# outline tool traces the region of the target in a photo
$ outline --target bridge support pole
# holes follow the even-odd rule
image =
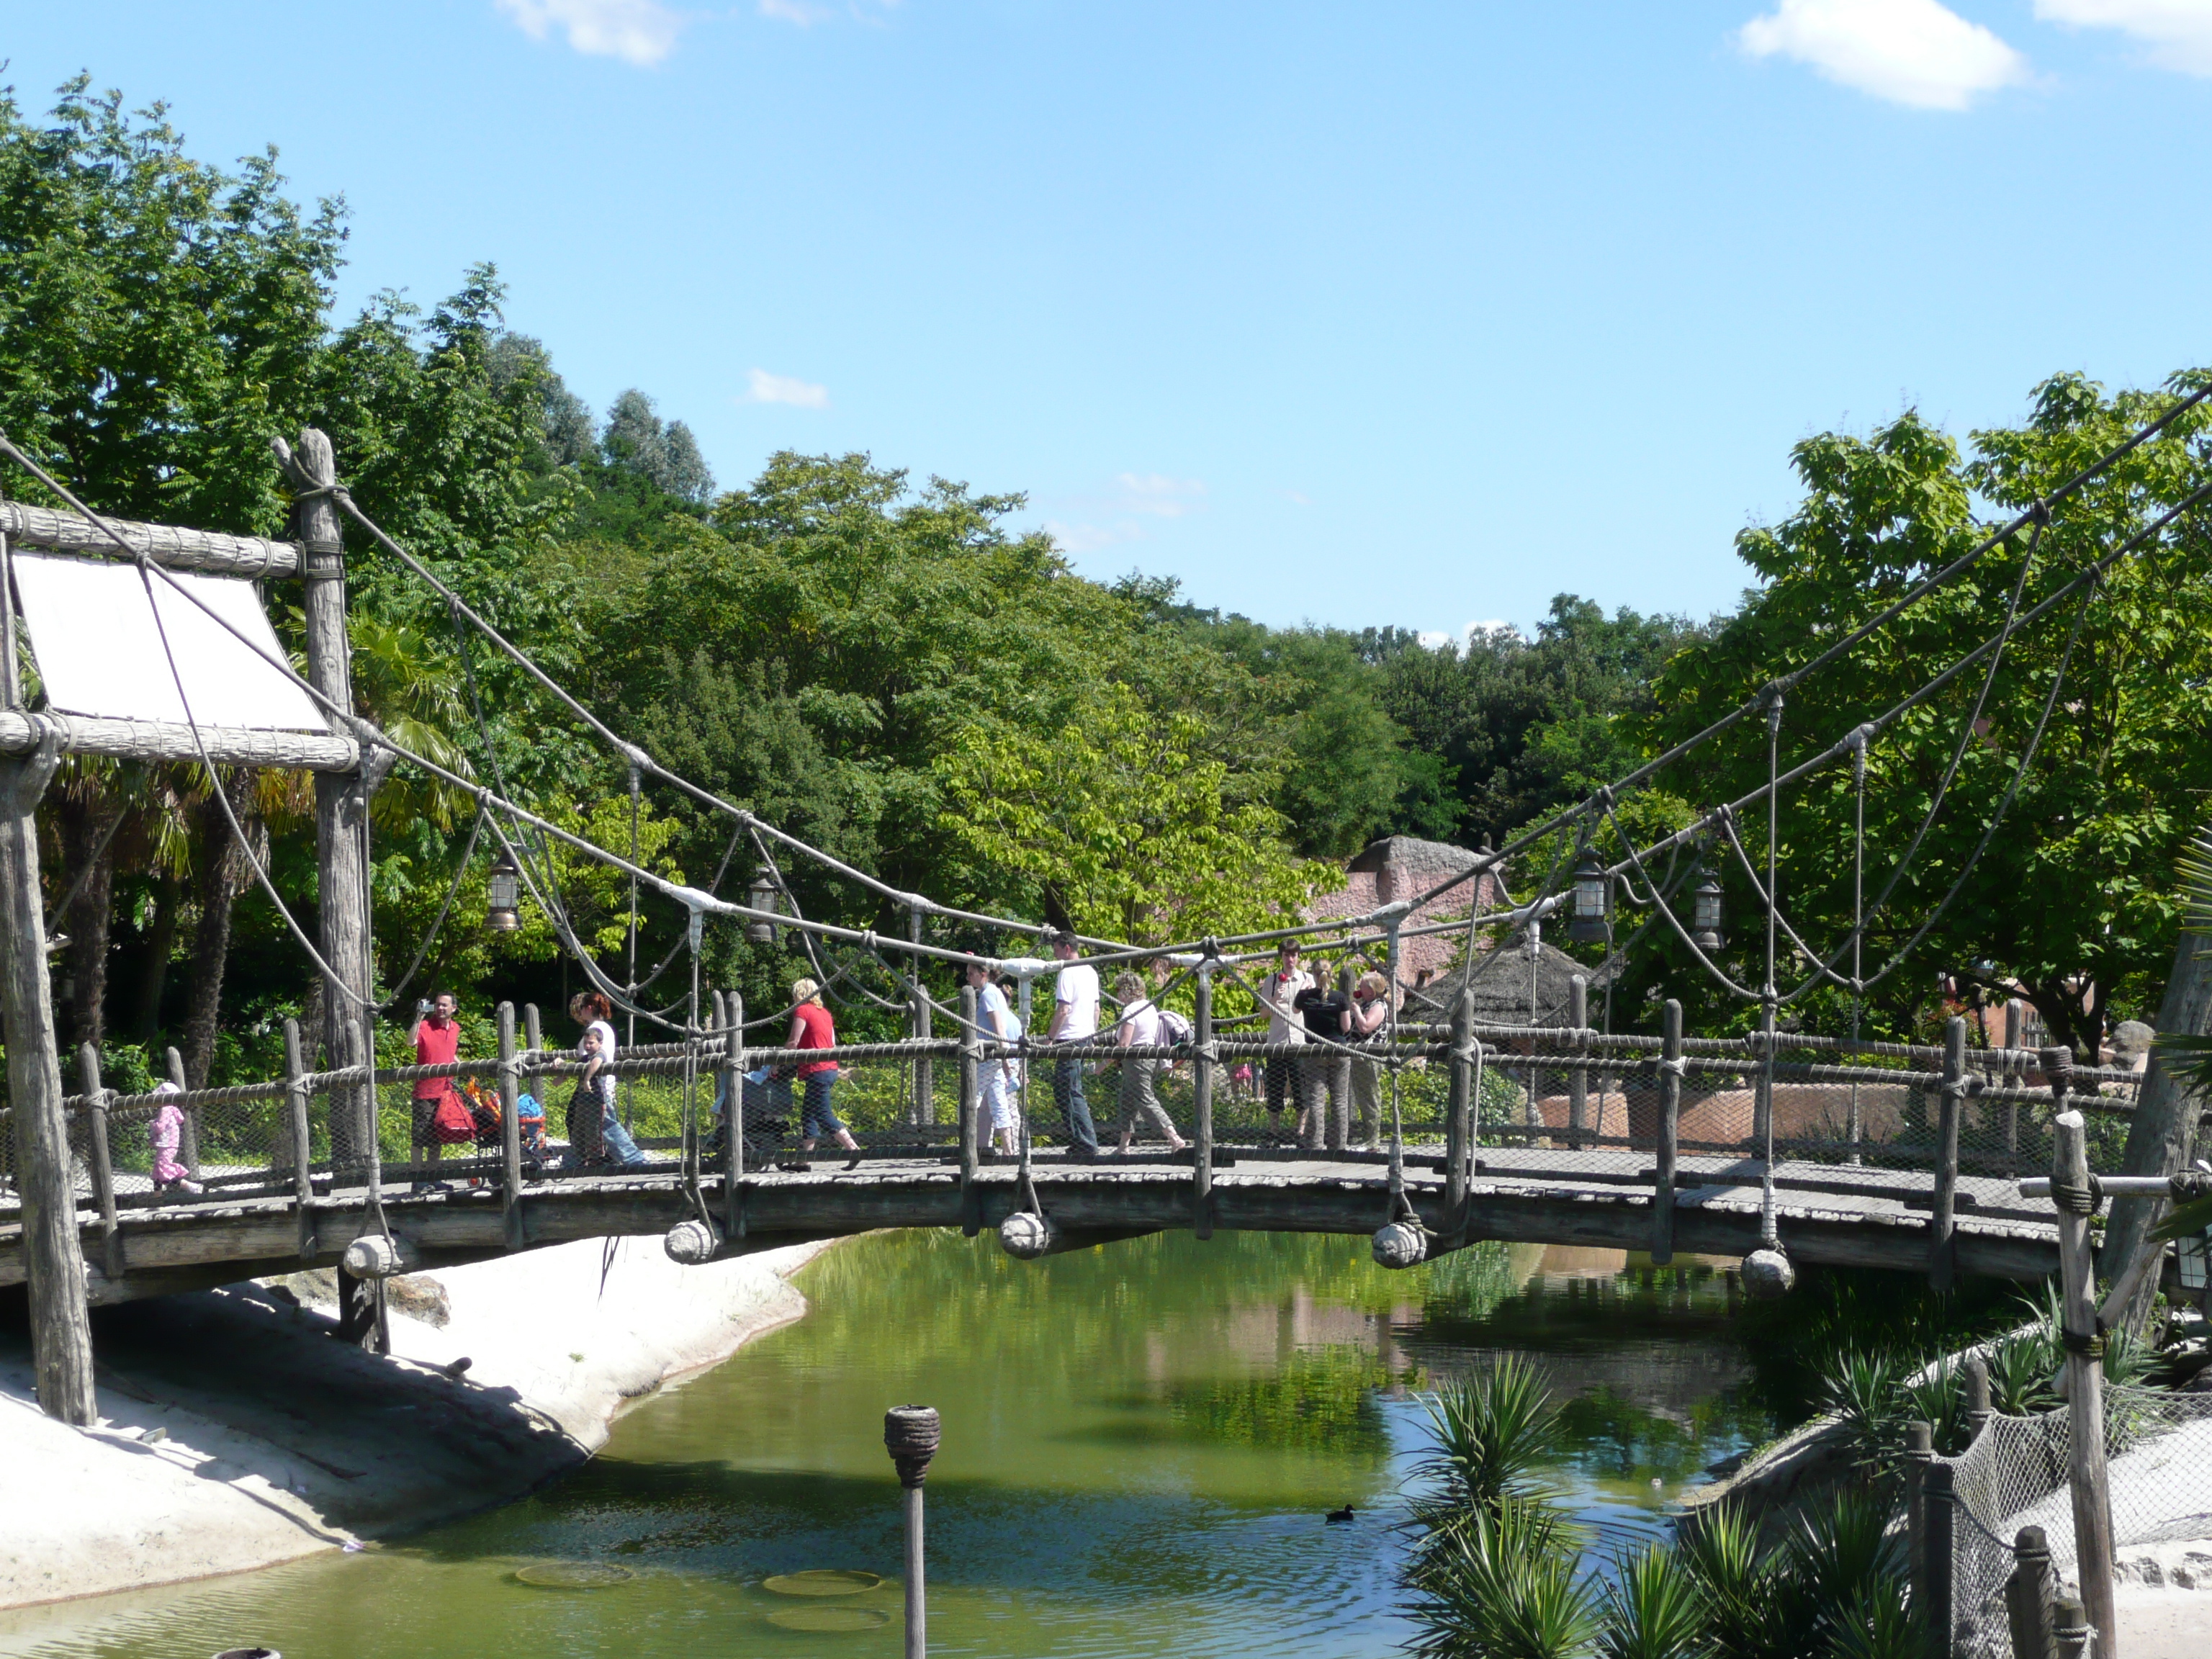
[[[506,1249],[519,1249],[522,1245],[522,1172],[520,1124],[518,1112],[520,1091],[518,1064],[515,1008],[511,1001],[501,1001],[497,1007],[498,1079],[501,1119],[502,1217]]]
[[[934,1126],[933,1067],[932,1056],[925,1051],[917,1053],[914,1060],[912,1123],[926,1131]],[[911,998],[912,1036],[919,1042],[927,1042],[933,1035],[933,1013],[921,981],[921,958],[917,955],[910,964],[914,988]],[[909,909],[909,939],[917,945],[922,941],[923,912],[918,905]]]
[[[282,1167],[282,1161],[289,1160],[294,1175],[295,1198],[299,1206],[299,1248],[302,1260],[312,1260],[317,1243],[314,1217],[309,1205],[313,1196],[309,1109],[301,1037],[296,1019],[285,1018],[282,1030],[286,1079],[286,1121],[277,1145],[271,1146],[271,1167]]]
[[[2069,1414],[2069,1478],[2078,1580],[2089,1624],[2096,1629],[2099,1659],[2118,1659],[2112,1579],[2113,1538],[2104,1433],[2102,1335],[2099,1329],[2091,1224],[2094,1198],[2090,1189],[2083,1116],[2065,1106],[2072,1065],[2072,1050],[2062,1046],[2041,1050],[2041,1065],[2052,1090],[2054,1152],[2052,1182],[2063,1287],[2064,1376]]]
[[[1948,1292],[1955,1279],[1955,1208],[1960,1155],[1960,1125],[1966,1088],[1966,1019],[1955,1015],[1948,1021],[1945,1035],[1943,1072],[1929,1238],[1929,1282],[1938,1293]]]
[[[1471,987],[1463,988],[1455,1005],[1452,1024],[1452,1051],[1447,1128],[1446,1204],[1449,1225],[1455,1241],[1463,1241],[1466,1234],[1475,1112],[1474,1075],[1474,994]]]
[[[971,1238],[980,1231],[980,1194],[975,1184],[979,1164],[979,1088],[981,1041],[977,1028],[978,999],[973,987],[963,986],[959,997],[961,1030],[959,1035],[957,1131],[961,1176],[963,1232]]]
[[[1200,1240],[1209,1240],[1212,1232],[1212,1181],[1214,1146],[1213,1098],[1216,1060],[1210,963],[1202,963],[1196,973],[1194,1020],[1194,1169],[1192,1194],[1194,1235]]]
[[[1683,1017],[1680,1001],[1669,998],[1663,1005],[1661,1066],[1659,1070],[1659,1105],[1650,1251],[1655,1266],[1670,1265],[1674,1247],[1674,1201],[1683,1063]]]
[[[106,1101],[98,1048],[88,1042],[80,1046],[80,1074],[86,1100],[84,1113],[88,1141],[88,1162],[101,1229],[103,1271],[110,1279],[121,1278],[124,1271],[123,1249],[119,1233]]]
[[[1582,1151],[1583,1132],[1588,1126],[1588,1067],[1576,1065],[1569,1073],[1569,1149]],[[1589,1032],[1588,977],[1578,973],[1570,977],[1570,1024],[1573,1028],[1571,1039],[1577,1054],[1583,1050]]]
[[[724,1183],[724,1234],[726,1240],[741,1239],[745,1236],[746,1222],[744,1200],[744,1006],[741,994],[732,988],[721,998],[721,1012],[726,1033],[723,1075],[726,1091]]]
[[[904,1659],[927,1659],[924,1516],[923,1487],[928,1467],[940,1444],[941,1425],[937,1410],[927,1407],[906,1406],[891,1408],[885,1415],[884,1439],[902,1484],[905,1523]]]

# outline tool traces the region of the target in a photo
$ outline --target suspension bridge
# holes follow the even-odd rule
[[[2055,507],[2209,397],[2203,389],[1712,726],[1416,896],[1354,917],[1150,948],[1083,938],[1076,961],[1162,972],[1196,1005],[1188,1042],[1137,1048],[1112,1024],[1089,1044],[997,1043],[978,1024],[973,990],[956,1006],[930,994],[919,968],[975,958],[924,936],[926,921],[1036,938],[1040,924],[968,911],[889,886],[677,775],[607,726],[361,511],[319,432],[274,447],[299,507],[296,541],[103,520],[1,434],[0,448],[71,510],[0,503],[0,974],[9,1057],[0,1285],[28,1285],[43,1406],[75,1422],[93,1417],[89,1306],[313,1266],[339,1266],[349,1324],[372,1334],[391,1274],[583,1237],[660,1232],[683,1261],[890,1226],[994,1228],[1010,1253],[1031,1257],[1167,1229],[1267,1229],[1366,1235],[1386,1267],[1492,1238],[1744,1257],[1752,1284],[1786,1288],[1792,1260],[2036,1279],[2058,1266],[2051,1206],[2019,1197],[2018,1177],[2048,1169],[2054,1121],[2071,1106],[2088,1117],[2093,1162],[2113,1171],[2172,1153],[2180,1108],[2136,1074],[2078,1066],[2066,1049],[1971,1048],[1956,1018],[1942,1045],[1892,1045],[1786,1032],[1779,1012],[1820,986],[1860,998],[1911,952],[1868,973],[1860,948],[1912,852],[1833,950],[1808,946],[1777,902],[1775,807],[1785,787],[1849,763],[1863,802],[1868,747],[1971,670],[1993,678],[2011,639],[2164,533],[2212,491],[2195,492],[2038,601],[1894,705],[1785,772],[1776,740],[1786,695],[2020,532],[2035,546]],[[288,1030],[284,1077],[195,1091],[134,1096],[102,1088],[98,1053],[79,1055],[80,1093],[64,1095],[49,989],[35,807],[63,754],[309,770],[315,776],[319,899],[313,934],[293,915],[234,816],[228,828],[324,988],[322,1031]],[[370,799],[400,764],[472,799],[518,880],[602,994],[678,1040],[625,1049],[613,1068],[643,1120],[646,1162],[615,1171],[569,1168],[523,1139],[519,1102],[574,1086],[578,1062],[545,1045],[533,1011],[501,1006],[499,1054],[431,1068],[374,1066],[378,998],[369,930]],[[448,607],[459,641],[488,643],[630,770],[731,820],[771,884],[746,902],[668,879],[509,799],[486,734],[488,784],[421,755],[359,717],[351,701],[343,522],[346,519]],[[1656,1036],[1594,1030],[1583,1001],[1558,1025],[1480,1024],[1468,983],[1485,939],[1537,939],[1563,911],[1607,944],[1607,973],[1647,930],[1663,927],[1727,994],[1759,1010],[1748,1036],[1685,1036],[1675,1004]],[[823,1051],[748,1047],[746,1031],[781,1023],[702,988],[699,949],[708,921],[792,930],[810,956],[839,947],[886,976],[913,1015],[908,1040]],[[1212,998],[1287,938],[1381,959],[1391,992],[1385,1028],[1368,1040],[1271,1044],[1215,1024]],[[1056,1118],[1045,1079],[1024,1090],[1018,1152],[988,1152],[980,1085],[988,1068],[1156,1063],[1177,1150],[1143,1144],[1096,1157]],[[612,868],[684,917],[690,988],[666,1009],[643,1008],[575,937],[552,872],[556,847]],[[1641,847],[1616,816],[1617,798],[1724,732],[1758,719],[1768,731],[1767,783]],[[95,684],[73,693],[57,616],[89,570],[143,594],[154,682],[119,706]],[[499,1097],[496,1139],[470,1158],[402,1165],[413,1085],[433,1075],[487,1083]],[[1680,852],[1710,846],[1732,853],[1764,907],[1764,981],[1731,979]],[[1518,904],[1414,927],[1407,918],[1563,830],[1580,847],[1570,883]],[[866,1151],[803,1152],[774,1079],[803,1057],[840,1064]],[[797,915],[776,854],[809,861],[910,924],[904,938]],[[1461,988],[1430,988],[1442,1019],[1407,1018],[1397,969],[1401,942],[1421,933],[1459,938]],[[248,583],[299,580],[307,672],[294,672]],[[1246,1066],[1304,1067],[1295,1128],[1240,1093]],[[149,1122],[173,1111],[191,1188],[151,1180]],[[20,592],[46,688],[45,707],[25,705],[15,655]],[[1650,911],[1642,930],[1616,947],[1608,920],[1616,888]],[[1763,805],[1768,819],[1763,873],[1737,826]],[[988,964],[1028,985],[1062,964],[1014,957]],[[1808,966],[1802,984],[1780,986],[1778,941]],[[1602,827],[1626,850],[1608,865],[1593,849]],[[1349,1121],[1363,1067],[1370,1115]]]

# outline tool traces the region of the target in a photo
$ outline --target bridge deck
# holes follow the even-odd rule
[[[1462,1225],[1448,1214],[1437,1147],[1408,1148],[1406,1193],[1442,1249],[1480,1239],[1645,1249],[1651,1237],[1652,1176],[1644,1159],[1617,1151],[1483,1148]],[[118,1216],[119,1276],[90,1268],[93,1301],[115,1302],[335,1262],[347,1243],[370,1228],[365,1189],[344,1188],[306,1202],[275,1196],[127,1209]],[[806,1170],[769,1170],[743,1177],[744,1237],[730,1241],[731,1253],[890,1227],[994,1227],[1018,1206],[1018,1173],[1010,1163],[986,1164],[965,1194],[955,1159],[920,1153],[870,1159],[854,1170],[825,1158]],[[1777,1165],[1778,1230],[1796,1261],[1920,1271],[1928,1266],[1934,1179],[1928,1172],[1810,1163]],[[1223,1148],[1217,1161],[1210,1212],[1216,1229],[1370,1234],[1391,1217],[1387,1168],[1376,1163]],[[1065,1235],[1107,1238],[1193,1225],[1190,1165],[1141,1152],[1075,1163],[1047,1153],[1036,1159],[1033,1183],[1041,1206]],[[515,1216],[522,1249],[600,1236],[661,1234],[694,1213],[675,1164],[619,1175],[559,1177],[526,1185]],[[2030,1279],[2057,1269],[2050,1206],[2021,1200],[2010,1180],[1961,1176],[1957,1196],[1956,1265],[1960,1273]],[[1679,1162],[1673,1237],[1678,1252],[1738,1257],[1759,1241],[1760,1172],[1754,1160],[1685,1155]],[[503,1254],[510,1248],[509,1218],[495,1186],[390,1195],[383,1201],[391,1228],[434,1267]],[[24,1279],[21,1228],[0,1229],[0,1287]],[[98,1214],[81,1213],[88,1262],[103,1260]],[[717,1219],[724,1213],[722,1178],[708,1176],[701,1189]]]

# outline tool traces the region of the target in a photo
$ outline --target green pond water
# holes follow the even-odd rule
[[[1555,1475],[1601,1538],[1625,1541],[1664,1530],[1666,1504],[1717,1460],[1773,1432],[1734,1337],[1727,1279],[1710,1266],[1620,1267],[1618,1255],[1484,1246],[1404,1274],[1373,1267],[1364,1239],[1172,1233],[1024,1265],[1006,1258],[991,1238],[911,1232],[865,1237],[826,1253],[801,1273],[808,1316],[624,1417],[599,1458],[538,1497],[374,1549],[195,1584],[0,1617],[0,1652],[167,1659],[259,1642],[296,1659],[461,1659],[461,1656],[895,1656],[900,1650],[898,1490],[880,1439],[884,1408],[912,1401],[940,1409],[945,1444],[927,1480],[931,1650],[943,1656],[1300,1656],[1338,1659],[1395,1653],[1408,1631],[1395,1612],[1403,1486],[1420,1445],[1420,1388],[1508,1351],[1540,1358],[1567,1406],[1571,1449]],[[856,1595],[799,1601],[767,1589],[763,1579],[806,1569],[860,1569],[885,1582]],[[540,1588],[521,1578],[582,1565],[629,1574],[599,1588]],[[862,1630],[793,1631],[776,1615],[830,1607]],[[1322,1513],[1348,1501],[1358,1518],[1331,1526]]]

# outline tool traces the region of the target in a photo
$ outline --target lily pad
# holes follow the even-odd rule
[[[848,1606],[815,1606],[780,1610],[769,1615],[769,1622],[785,1629],[818,1633],[850,1633],[880,1628],[889,1623],[889,1613],[878,1609]]]
[[[635,1575],[629,1569],[610,1564],[586,1562],[550,1562],[532,1565],[518,1569],[514,1576],[520,1581],[537,1587],[564,1589],[591,1589],[604,1588],[631,1580]]]
[[[853,1595],[874,1589],[884,1582],[879,1575],[859,1570],[811,1570],[768,1577],[762,1587],[774,1594],[788,1596],[818,1597]]]

